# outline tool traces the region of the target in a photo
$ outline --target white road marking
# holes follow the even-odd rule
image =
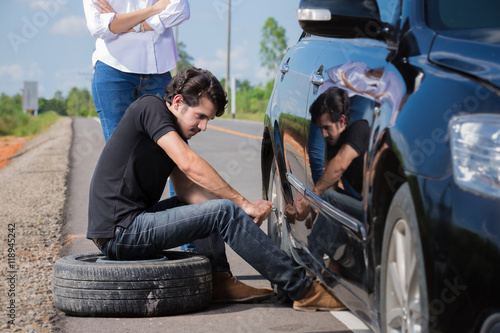
[[[351,312],[349,311],[331,311],[330,313],[339,320],[353,332],[356,333],[371,333],[371,330],[359,319]]]

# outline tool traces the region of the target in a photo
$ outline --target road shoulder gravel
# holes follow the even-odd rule
[[[52,294],[52,266],[61,255],[62,243],[61,231],[64,223],[64,210],[67,186],[67,177],[69,170],[69,155],[72,139],[72,119],[64,116],[46,132],[38,135],[26,143],[22,150],[8,165],[0,170],[0,216],[1,262],[2,282],[0,286],[1,300],[0,331],[5,332],[51,332],[60,313],[54,308]]]

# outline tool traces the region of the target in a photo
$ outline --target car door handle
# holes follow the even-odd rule
[[[311,83],[312,83],[317,86],[321,86],[324,82],[324,77],[322,75],[314,74],[313,74],[311,78]]]
[[[381,109],[380,108],[381,104],[377,102],[376,102],[374,106],[374,113],[376,117],[379,117],[381,113]]]
[[[281,64],[280,72],[284,74],[286,74],[289,70],[289,64],[288,66],[290,58],[288,58],[288,60],[284,63]]]
[[[324,82],[323,71],[324,66],[322,64],[315,73],[312,74],[310,82],[315,85],[317,86],[321,86]]]

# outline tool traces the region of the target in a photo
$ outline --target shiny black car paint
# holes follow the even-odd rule
[[[500,312],[500,200],[486,195],[479,195],[458,187],[454,182],[448,129],[450,118],[462,114],[500,113],[500,40],[498,28],[469,31],[434,31],[427,27],[425,19],[425,4],[421,1],[404,1],[399,15],[389,24],[385,40],[366,31],[364,36],[346,39],[312,36],[305,33],[282,60],[288,71],[278,73],[273,94],[266,113],[262,154],[263,192],[267,193],[271,159],[275,158],[286,204],[291,204],[302,186],[306,192],[314,186],[307,161],[310,116],[307,109],[319,93],[320,86],[311,84],[310,77],[324,74],[327,69],[353,61],[363,61],[372,69],[383,69],[380,85],[390,78],[399,86],[399,94],[390,101],[356,95],[359,117],[366,119],[371,129],[369,147],[366,154],[363,193],[363,219],[356,221],[357,228],[341,223],[335,225],[336,241],[345,245],[343,264],[339,272],[333,272],[309,252],[311,238],[294,238],[304,227],[296,223],[285,223],[295,245],[292,250],[295,259],[312,270],[348,307],[374,330],[379,332],[379,293],[381,254],[385,219],[394,194],[403,183],[409,183],[418,220],[424,255],[429,305],[429,329],[433,332],[478,332],[488,315]]]

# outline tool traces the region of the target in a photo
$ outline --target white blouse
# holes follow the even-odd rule
[[[176,26],[189,19],[190,13],[188,0],[172,0],[163,12],[149,17],[146,21],[155,31],[133,32],[115,34],[110,31],[109,26],[114,18],[114,13],[101,14],[91,0],[83,0],[84,9],[88,28],[92,35],[96,39],[96,48],[92,57],[93,66],[100,61],[120,71],[141,74],[158,74],[167,72],[173,69],[176,65],[178,58],[172,27]],[[151,6],[158,0],[106,0],[116,13],[127,13]]]

